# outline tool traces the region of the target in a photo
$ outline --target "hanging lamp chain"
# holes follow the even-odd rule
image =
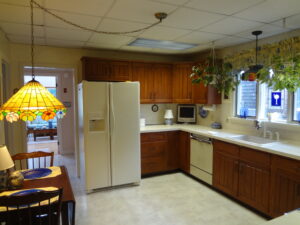
[[[158,13],[155,14],[155,18],[159,19],[157,20],[160,20],[150,25],[143,28],[138,29],[129,31],[119,32],[101,31],[90,28],[85,27],[74,23],[66,19],[65,19],[58,15],[52,12],[35,1],[33,0],[30,1],[36,6],[45,12],[62,21],[70,25],[86,31],[93,32],[101,34],[115,34],[113,35],[127,34],[144,31],[161,23],[163,19],[167,18],[167,14],[162,12]]]
[[[31,65],[32,75],[32,79],[35,79],[35,75],[34,62],[34,20],[33,9],[34,11],[33,5],[34,1],[32,0],[30,1],[31,15]]]

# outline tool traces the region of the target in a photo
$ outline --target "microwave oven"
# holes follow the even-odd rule
[[[196,123],[196,105],[178,105],[177,108],[177,122],[180,123]]]

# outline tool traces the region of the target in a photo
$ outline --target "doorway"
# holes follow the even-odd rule
[[[47,121],[42,120],[39,115],[36,120],[26,122],[27,152],[43,151],[46,152],[53,152],[58,160],[61,156],[75,154],[75,141],[74,108],[74,73],[72,69],[49,68],[41,67],[37,67],[35,70],[35,79],[41,83],[45,87],[67,107],[67,114],[62,120],[57,118]],[[31,74],[31,67],[24,67],[24,83],[26,83],[32,79]]]

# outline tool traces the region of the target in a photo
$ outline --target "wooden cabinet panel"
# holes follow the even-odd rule
[[[193,64],[191,63],[179,63],[173,65],[172,85],[173,103],[175,103],[188,104],[193,103],[192,88],[192,81],[189,76],[192,72],[192,68]]]
[[[238,181],[239,163],[237,159],[224,154],[220,151],[214,149],[213,160],[213,186],[222,191],[232,196],[236,197],[238,192]]]
[[[239,154],[239,146],[228,143],[222,141],[214,140],[213,142],[213,146],[214,150],[216,150],[222,152],[222,154],[227,154],[232,157],[237,158],[238,158]]]
[[[168,137],[167,163],[167,170],[174,170],[179,168],[179,131],[176,131],[172,132],[166,132]]]
[[[172,101],[172,66],[169,64],[153,64],[153,86],[154,102],[159,103],[171,103]]]
[[[300,161],[292,160],[276,156],[272,156],[271,183],[271,194],[270,198],[271,200],[270,204],[271,210],[271,216],[276,217],[282,215],[287,212],[291,211],[295,209],[300,208],[300,171],[297,170],[298,166],[300,166]],[[281,162],[281,165],[276,163]]]
[[[127,81],[131,79],[131,63],[127,61],[116,61],[104,59],[88,57],[83,57],[82,60],[82,67],[83,71],[82,72],[83,78],[84,80],[93,81]]]
[[[179,134],[179,168],[183,171],[187,173],[190,173],[190,134],[187,132],[180,131]]]
[[[111,68],[110,62],[106,60],[102,60],[95,58],[91,58],[85,57],[83,58],[82,59],[82,75],[84,80],[93,81],[108,81],[110,80]]]
[[[151,64],[147,63],[133,63],[132,66],[132,80],[135,81],[139,81],[140,83],[140,102],[143,103],[152,103],[154,102],[153,97],[154,99],[153,90],[154,80],[152,75],[152,71]]]
[[[269,212],[269,201],[270,179],[270,171],[263,168],[258,167],[245,162],[239,162],[239,171],[238,194],[238,199],[257,209],[266,214],[270,213]]]
[[[129,62],[116,61],[112,61],[111,64],[111,72],[110,77],[112,81],[130,81],[131,79],[131,63]]]
[[[175,131],[176,132],[165,132],[143,133],[141,135],[141,161],[142,175],[154,173],[171,171],[179,168],[179,152],[178,143],[179,139],[178,138],[179,132]]]

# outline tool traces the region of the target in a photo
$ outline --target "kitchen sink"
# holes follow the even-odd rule
[[[253,136],[245,135],[241,135],[239,136],[234,136],[231,138],[238,140],[244,141],[257,144],[267,144],[277,142],[274,140],[272,140],[264,138]]]

